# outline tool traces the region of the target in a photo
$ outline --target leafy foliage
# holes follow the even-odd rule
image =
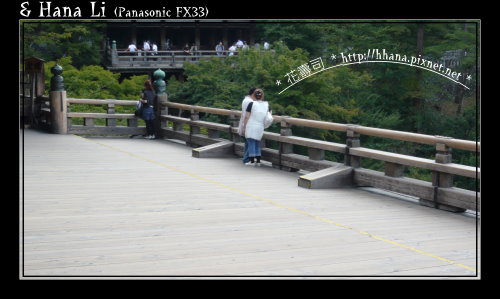
[[[77,22],[73,23],[63,22],[31,22],[27,21],[23,23],[24,43],[23,51],[25,57],[33,56],[49,61],[55,60],[67,56],[73,57],[73,62],[76,67],[80,67],[84,65],[92,65],[101,63],[101,43],[104,39],[104,32],[105,24],[101,23],[93,23]]]

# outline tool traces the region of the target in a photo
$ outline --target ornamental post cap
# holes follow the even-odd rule
[[[51,73],[54,75],[61,75],[63,71],[63,68],[58,64],[54,65],[51,69]]]
[[[153,77],[158,80],[159,79],[163,80],[165,77],[165,72],[160,69],[158,69],[153,73]]]

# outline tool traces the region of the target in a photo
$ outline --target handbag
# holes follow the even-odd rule
[[[273,123],[274,120],[272,115],[270,111],[268,111],[264,120],[264,126],[265,128],[269,128]]]
[[[138,101],[136,105],[136,109],[134,113],[135,116],[140,117],[142,116],[143,105],[141,101]]]

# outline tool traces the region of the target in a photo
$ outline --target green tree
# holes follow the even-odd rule
[[[284,87],[276,84],[277,79],[286,82],[286,73],[311,60],[306,51],[299,48],[291,50],[283,43],[276,41],[273,45],[273,51],[259,51],[251,50],[238,52],[238,55],[221,60],[215,59],[203,61],[198,64],[185,64],[185,71],[188,80],[182,84],[174,81],[170,83],[168,88],[169,98],[173,101],[229,109],[241,109],[241,102],[251,86],[264,88],[265,97],[270,103],[273,113],[295,117],[349,123],[357,120],[361,111],[357,104],[360,99],[370,95],[367,91],[371,86],[371,78],[369,74],[355,71],[349,68],[337,68],[308,77],[280,94]],[[295,128],[294,134],[329,140],[338,140],[338,136],[332,132],[324,131],[308,131],[301,128]]]
[[[73,57],[73,62],[76,67],[80,67],[84,65],[96,65],[101,63],[102,56],[100,52],[104,38],[104,34],[105,24],[99,23],[85,22],[63,23],[55,21],[47,22],[34,22],[26,21],[22,23],[23,43],[24,56],[28,57],[32,56],[41,58],[47,61],[52,61],[67,56]]]
[[[141,91],[144,87],[144,81],[148,79],[148,75],[133,76],[119,83],[120,74],[109,71],[100,66],[94,65],[84,66],[80,68],[76,68],[72,63],[72,58],[67,56],[62,58],[57,61],[50,61],[45,64],[45,74],[51,74],[50,69],[57,63],[63,67],[63,74],[65,87],[68,97],[96,99],[116,99],[137,100],[140,96]],[[46,76],[46,91],[50,90],[50,80],[51,76]]]

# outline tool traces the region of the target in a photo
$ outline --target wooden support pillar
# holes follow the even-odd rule
[[[292,136],[292,125],[286,122],[286,118],[290,117],[288,116],[283,116],[280,125],[281,126],[280,131],[280,136]],[[288,154],[293,153],[293,144],[286,143],[280,142],[280,146],[279,144],[281,154]]]
[[[202,50],[200,48],[200,29],[196,24],[195,31],[195,45],[198,50]]]
[[[50,108],[51,130],[53,133],[62,134],[67,134],[68,130],[67,108],[66,93],[64,89],[64,80],[62,76],[63,68],[57,64],[51,68],[52,75],[54,75],[51,80],[51,90],[49,96]]]
[[[355,129],[356,125],[348,125],[347,133],[347,137],[346,146],[347,144],[345,159],[345,165],[347,166],[351,166],[355,168],[357,168],[361,166],[361,162],[360,157],[350,155],[349,153],[349,149],[352,148],[356,147],[360,147],[360,134],[355,132]]]
[[[239,126],[239,120],[240,120],[239,116],[237,116],[236,112],[239,112],[237,111],[232,109],[231,112],[231,114],[229,116],[229,126],[230,124],[229,133],[229,140],[233,141],[234,142],[239,142],[240,140],[240,135],[237,133],[233,133],[233,129],[237,130]]]
[[[192,109],[191,108],[190,115],[190,120],[194,121],[198,121],[199,119],[199,112]],[[191,134],[199,134],[200,132],[200,127],[196,126],[190,125],[190,130]]]
[[[457,213],[463,212],[467,209],[452,206],[445,204],[439,202],[439,190],[445,188],[449,188],[453,187],[453,175],[451,174],[433,171],[432,176],[432,185],[434,189],[433,200],[419,199],[419,203],[422,205]],[[436,136],[444,140],[436,144],[436,154],[435,163],[441,163],[446,164],[452,162],[452,157],[451,153],[452,149],[446,145],[445,140],[450,138],[448,137]]]
[[[217,40],[216,41],[215,32],[212,30],[209,31],[208,39],[209,47],[212,47],[208,49],[211,50],[215,50],[215,46],[220,42]]]
[[[135,44],[137,46],[138,46],[137,43],[137,26],[136,24],[132,24],[131,33],[131,42]]]
[[[227,49],[232,45],[229,45],[228,38],[228,28],[226,24],[223,29],[223,41],[224,49],[228,50]]]
[[[249,31],[249,37],[248,44],[250,45],[254,45],[255,43],[255,25],[252,24],[252,25]]]
[[[67,134],[68,129],[67,110],[66,91],[51,91],[49,97],[50,103],[51,125],[51,129],[53,133],[60,134]]]
[[[157,94],[156,96],[155,107],[156,108],[155,113],[155,128],[157,132],[156,136],[163,137],[163,130],[160,129],[162,128],[166,128],[167,126],[167,121],[163,119],[162,118],[163,115],[168,115],[168,109],[169,108],[164,105],[168,102],[168,97],[166,93],[161,93],[163,94]]]
[[[437,143],[436,148],[437,154],[436,152],[435,162],[444,164],[452,162],[451,148],[449,148],[446,144],[442,143]],[[433,185],[440,187],[453,187],[453,175],[451,174],[442,173],[438,172],[433,172]]]
[[[167,50],[166,47],[166,29],[163,24],[162,26],[161,24],[160,31],[160,50]]]
[[[186,143],[187,146],[193,147],[197,147],[198,145],[191,142],[191,139],[192,135],[199,134],[200,132],[200,128],[197,126],[191,125],[190,123],[189,128],[190,132],[189,133],[189,139]],[[190,120],[194,121],[198,121],[199,119],[199,112],[192,109],[190,111]]]
[[[279,169],[291,172],[295,172],[299,170],[295,168],[284,166],[281,164],[282,155],[291,154],[293,154],[293,144],[285,143],[280,141],[279,144],[278,159],[278,163],[274,163],[272,164],[273,168],[279,168]],[[292,136],[292,125],[287,122],[286,119],[290,116],[283,116],[280,123],[280,136]]]

